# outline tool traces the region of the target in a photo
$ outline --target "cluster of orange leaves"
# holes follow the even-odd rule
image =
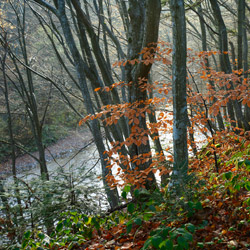
[[[154,97],[143,102],[125,103],[103,106],[99,112],[95,114],[89,114],[79,122],[79,126],[88,120],[100,119],[105,126],[116,125],[122,117],[126,118],[131,126],[131,132],[130,136],[122,141],[111,142],[111,149],[105,152],[109,156],[108,167],[111,170],[114,165],[119,166],[117,174],[123,181],[123,185],[129,184],[142,185],[142,187],[148,173],[152,171],[155,173],[158,169],[162,175],[170,170],[161,166],[165,159],[164,155],[148,155],[142,154],[132,158],[125,156],[120,153],[122,148],[127,148],[134,144],[137,146],[148,143],[148,136],[157,132],[166,133],[171,133],[172,129],[172,114],[165,111],[161,112],[156,123],[148,123],[147,129],[140,128],[140,117],[144,117],[154,111],[158,108],[162,108],[162,104],[166,101],[166,98],[158,98]],[[204,108],[204,101],[208,106],[210,115],[216,116],[221,109],[221,107],[225,107],[229,100],[238,100],[250,107],[250,91],[249,84],[246,79],[242,79],[243,71],[235,71],[231,74],[226,74],[222,72],[217,72],[211,68],[207,69],[204,62],[211,56],[220,53],[217,51],[199,52],[195,52],[191,49],[188,49],[188,67],[192,68],[192,65],[200,65],[200,70],[197,71],[196,79],[202,82],[207,88],[205,92],[197,90],[188,85],[188,103],[195,107],[195,111],[190,118],[191,125],[189,128],[189,133],[194,133],[195,129],[206,135],[209,133],[206,125],[208,121],[207,114]],[[139,59],[129,60],[113,64],[119,67],[124,66],[128,63],[132,65],[138,63],[148,64],[157,61],[166,65],[171,64],[171,55],[172,49],[170,44],[162,42],[145,48],[141,51]],[[139,79],[141,91],[155,91],[166,96],[170,89],[170,84],[156,82],[153,84],[148,84],[146,79]],[[129,86],[134,83],[117,82],[108,87],[96,88],[95,91],[111,91],[115,88]],[[153,161],[149,168],[145,170],[139,170],[139,165],[153,159]],[[107,177],[110,184],[113,187],[118,185],[117,179],[112,174]],[[173,161],[171,154],[164,152],[169,162]],[[137,167],[133,170],[130,163],[134,163]],[[211,85],[211,81],[215,85],[216,91]],[[214,118],[209,117],[210,121],[214,122]],[[171,103],[171,96],[167,101]],[[191,145],[190,139],[188,144]],[[152,139],[159,139],[155,137]],[[227,52],[222,53],[227,54]]]

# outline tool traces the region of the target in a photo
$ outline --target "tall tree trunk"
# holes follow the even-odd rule
[[[186,81],[186,57],[187,53],[186,48],[186,30],[185,15],[184,0],[171,0],[171,9],[173,32],[173,51],[172,70],[172,74],[173,110],[174,119],[173,132],[174,163],[173,172],[172,176],[173,180],[172,185],[179,186],[184,179],[187,173],[188,165],[188,158],[187,135],[187,104]]]
[[[87,112],[91,114],[95,114],[92,101],[90,95],[88,88],[84,71],[83,72],[84,67],[83,62],[75,43],[72,32],[71,32],[68,20],[66,16],[65,9],[65,2],[61,0],[58,4],[58,17],[67,43],[71,52],[74,61],[79,83],[86,108]],[[119,202],[117,189],[111,189],[108,184],[106,178],[109,171],[107,168],[107,161],[104,160],[108,157],[105,153],[105,147],[103,141],[101,132],[99,128],[98,121],[94,119],[94,120],[90,122],[91,131],[93,135],[101,160],[103,180],[105,190],[108,197],[109,205],[113,208],[118,205],[118,201]]]
[[[161,9],[161,2],[158,0],[129,0],[129,14],[130,22],[128,44],[128,59],[131,60],[137,58],[142,59],[139,54],[144,47],[152,48],[150,53],[153,53],[158,39],[159,24]],[[128,65],[126,68],[126,81],[131,84],[129,88],[129,102],[133,103],[137,102],[141,104],[137,108],[144,108],[145,102],[148,99],[147,92],[143,87],[148,84],[149,74],[152,65],[151,63],[147,65],[142,62],[134,66]],[[143,135],[148,137],[147,138],[146,144],[136,145],[135,144],[130,147],[130,155],[132,158],[141,155],[151,153],[148,134]],[[139,124],[132,124],[131,128],[137,126],[145,131],[147,130],[146,119],[146,111],[138,117],[139,121]],[[146,188],[152,188],[155,184],[155,179],[154,175],[151,171],[148,176],[152,181],[146,180]],[[145,170],[152,164],[152,159],[138,166],[140,170]]]
[[[248,62],[248,42],[246,26],[246,16],[245,12],[246,4],[244,0],[243,17],[243,25],[242,29],[243,37],[243,71],[244,81],[248,82],[248,75],[249,77],[248,69],[249,71]],[[250,107],[246,104],[245,103],[244,110],[244,115],[246,120],[250,125]]]

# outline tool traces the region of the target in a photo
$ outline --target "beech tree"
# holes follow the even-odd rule
[[[173,180],[177,178],[177,184],[180,184],[187,172],[188,164],[187,134],[187,104],[186,81],[186,58],[187,54],[186,47],[186,26],[185,15],[184,0],[171,0],[171,10],[173,30],[173,53],[172,72],[173,82],[172,80],[173,103],[173,117],[174,121],[173,128],[173,138],[174,160],[173,172],[172,176]]]

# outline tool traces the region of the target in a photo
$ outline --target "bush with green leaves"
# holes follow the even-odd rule
[[[155,249],[168,250],[180,250],[189,249],[189,245],[193,240],[193,235],[192,235],[195,231],[195,227],[192,223],[188,223],[179,228],[161,227],[151,232],[150,236],[151,236],[145,243],[143,249],[144,250],[148,249],[150,245],[151,246],[157,248]]]
[[[134,225],[143,226],[143,223],[148,221],[159,220],[159,218],[165,218],[160,225],[156,230],[151,231],[150,236],[144,245],[143,249],[167,249],[169,250],[174,249],[178,250],[189,249],[189,245],[193,240],[193,235],[196,229],[194,225],[190,223],[188,223],[179,227],[168,227],[167,225],[180,220],[186,216],[190,217],[198,210],[202,209],[202,206],[196,191],[188,192],[192,188],[189,188],[191,182],[194,183],[194,176],[188,176],[185,186],[186,192],[180,197],[176,197],[176,193],[170,195],[168,190],[165,194],[156,189],[152,194],[146,189],[134,190],[133,196],[136,201],[135,203],[129,203],[127,207],[128,215],[126,225],[127,233],[130,233]],[[131,190],[130,186],[126,186],[121,195],[126,199]],[[198,187],[202,183],[197,183]]]
[[[3,204],[3,199],[0,199],[1,217],[7,220],[9,218],[10,224],[6,223],[1,227],[0,232],[1,244],[7,249],[8,246],[20,245],[23,234],[23,232],[28,231],[36,232],[41,231],[46,232],[47,235],[54,231],[56,223],[62,219],[62,213],[73,211],[80,211],[85,214],[88,215],[99,213],[107,208],[107,201],[103,194],[104,193],[99,182],[94,175],[85,168],[80,169],[72,168],[71,171],[66,172],[62,169],[58,170],[49,181],[45,181],[39,178],[34,178],[26,181],[19,179],[18,182],[18,193],[11,180],[4,184],[5,192],[0,194],[2,198],[6,198],[8,202]],[[21,204],[18,204],[17,194],[21,202]]]

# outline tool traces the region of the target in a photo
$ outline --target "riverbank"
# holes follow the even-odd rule
[[[53,144],[46,148],[46,158],[47,162],[51,162],[55,159],[58,159],[67,157],[75,152],[79,151],[87,145],[92,142],[92,136],[88,128],[83,129],[85,130],[79,131],[73,131],[70,136],[67,136],[66,138],[58,140],[55,144]],[[23,155],[16,158],[16,165],[17,173],[34,168],[38,165],[38,162],[28,154]],[[0,163],[0,177],[5,178],[12,173],[11,159],[3,163]],[[38,151],[31,154],[36,157],[38,157]]]

